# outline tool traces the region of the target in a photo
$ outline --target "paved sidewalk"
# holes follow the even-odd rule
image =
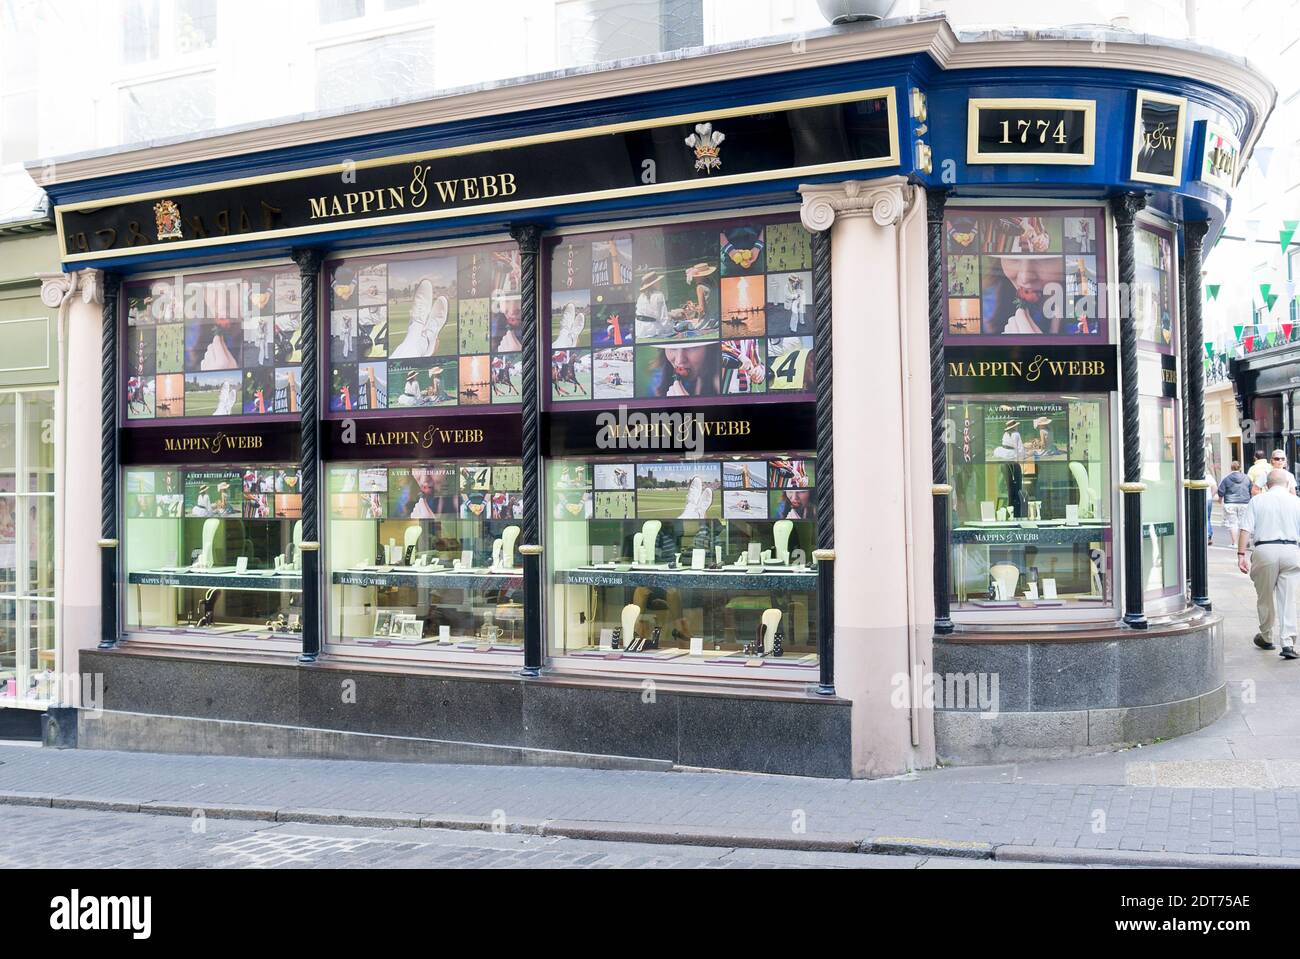
[[[476,826],[584,839],[626,838],[635,841],[778,846],[799,849],[913,851],[988,857],[1000,846],[1281,857],[1300,859],[1300,795],[1294,790],[1156,788],[1106,785],[961,782],[941,775],[872,782],[759,776],[724,773],[612,771],[547,768],[455,766],[116,753],[0,746],[0,802],[26,802],[131,812],[154,802],[153,812],[187,815],[203,808],[209,816],[234,815],[299,822],[348,822],[358,825]]]

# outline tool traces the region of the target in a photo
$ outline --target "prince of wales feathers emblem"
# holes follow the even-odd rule
[[[695,133],[685,138],[685,144],[694,149],[695,159],[695,170],[711,174],[713,170],[721,168],[720,147],[726,136],[720,131],[714,131],[711,123],[707,122],[695,125]]]

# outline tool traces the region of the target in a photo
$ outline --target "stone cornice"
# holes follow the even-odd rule
[[[879,227],[896,225],[910,208],[915,194],[912,186],[904,176],[895,176],[867,181],[848,181],[837,184],[800,185],[799,191],[803,198],[801,209],[801,221],[806,228],[812,231],[828,230],[837,218],[860,217],[870,216]]]
[[[1141,71],[1181,78],[1202,78],[1247,103],[1255,116],[1255,128],[1243,147],[1247,158],[1276,99],[1276,90],[1245,62],[1188,44],[1149,39],[1142,35],[1099,33],[1095,36],[1056,31],[959,38],[945,18],[933,17],[829,29],[806,37],[784,37],[627,63],[610,70],[609,65],[540,78],[522,78],[482,88],[445,92],[433,98],[357,112],[303,118],[273,125],[244,128],[197,139],[153,144],[88,156],[30,163],[27,168],[42,187],[140,171],[491,116],[523,112],[707,83],[907,55],[926,54],[944,71],[999,67],[1062,67]]]

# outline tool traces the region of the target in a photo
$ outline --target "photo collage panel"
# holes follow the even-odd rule
[[[1104,219],[1101,209],[1028,209],[949,208],[945,215],[943,253],[947,342],[960,343],[965,338],[1008,336],[1105,339],[1105,304]]]
[[[335,413],[513,404],[521,402],[522,345],[519,255],[515,244],[446,249],[409,254],[345,259],[326,264],[329,319],[328,410]]]
[[[1154,347],[1158,352],[1173,353],[1174,280],[1173,247],[1170,233],[1140,223],[1138,229],[1134,231],[1136,293],[1133,303],[1133,312],[1137,327],[1137,337],[1140,343]]]
[[[124,411],[127,422],[174,418],[245,416],[299,413],[301,284],[297,268],[289,267],[214,274],[179,274],[124,283],[126,322]]]
[[[691,223],[560,237],[549,249],[550,275],[549,301],[550,395],[552,403],[762,394],[775,391],[810,392],[814,386],[811,238],[795,216]]]
[[[329,466],[328,471],[329,515],[335,519],[382,520],[386,519],[495,520],[520,520],[523,516],[523,472],[520,464],[455,463],[432,466]]]
[[[552,487],[552,513],[556,520],[813,520],[814,459],[810,457],[772,459],[665,461],[581,464],[559,463]]]
[[[226,517],[242,517],[246,519],[299,519],[302,514],[302,499],[299,468],[291,467],[254,467],[219,470],[165,469],[129,469],[125,471],[125,513],[129,519],[157,518],[166,519]]]

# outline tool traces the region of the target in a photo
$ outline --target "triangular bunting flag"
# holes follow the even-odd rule
[[[1216,300],[1219,294],[1221,288],[1221,284],[1206,284],[1206,291],[1211,301]]]
[[[1279,234],[1281,250],[1285,253],[1290,244],[1292,239],[1300,226],[1300,221],[1292,220],[1288,221],[1283,221],[1282,228]]]
[[[1259,285],[1262,300],[1265,306],[1267,312],[1271,312],[1279,296],[1271,293],[1272,284],[1265,283]]]
[[[1234,325],[1233,329],[1236,341],[1241,343],[1243,336],[1243,332],[1245,328],[1243,325]]]
[[[1246,335],[1242,341],[1246,352],[1252,352],[1255,341],[1255,335]]]
[[[1281,329],[1283,336],[1286,341],[1290,340],[1293,327],[1293,324],[1289,322],[1283,322],[1281,325]]]
[[[1207,359],[1212,358],[1214,354],[1214,345],[1212,341],[1206,341],[1204,344]]]

